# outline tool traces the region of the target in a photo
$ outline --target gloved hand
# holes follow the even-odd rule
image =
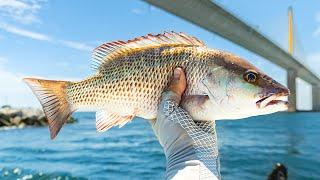
[[[195,122],[188,114],[185,110],[179,107],[181,97],[186,87],[186,78],[182,68],[176,68],[172,79],[167,89],[163,92],[158,111],[158,116],[156,120],[151,121],[152,128],[160,143],[163,148],[167,160],[166,175],[166,179],[220,179],[218,151],[215,129],[215,122]]]

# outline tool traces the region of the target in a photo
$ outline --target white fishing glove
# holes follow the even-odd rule
[[[194,122],[193,120],[185,110],[179,107],[181,96],[186,86],[186,82],[184,72],[179,68],[175,69],[173,78],[167,90],[162,94],[162,98],[159,107],[157,120],[151,121],[152,128],[160,143],[163,148],[167,160],[166,175],[166,179],[220,179],[220,174],[218,153],[218,149],[215,130],[215,122]]]

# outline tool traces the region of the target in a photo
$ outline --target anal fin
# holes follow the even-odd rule
[[[98,132],[104,132],[111,128],[111,127],[119,125],[119,128],[123,127],[126,123],[133,119],[134,116],[126,115],[128,116],[122,116],[116,113],[111,113],[105,110],[100,110],[96,112],[96,128]]]

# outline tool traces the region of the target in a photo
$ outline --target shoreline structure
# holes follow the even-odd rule
[[[0,128],[3,127],[14,127],[23,128],[27,126],[39,127],[48,125],[48,122],[42,110],[34,108],[14,108],[10,106],[6,105],[0,108]],[[74,117],[70,117],[67,122],[68,123],[74,123],[78,121]]]

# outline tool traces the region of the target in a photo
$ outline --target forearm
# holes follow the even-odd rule
[[[191,144],[187,145],[188,144],[175,144],[173,149],[169,149],[166,153],[165,151],[167,162],[166,175],[166,179],[187,179],[185,178],[192,179],[219,179],[220,175],[219,170],[219,160],[218,156],[212,156],[204,157],[200,158],[197,154],[195,147]],[[183,141],[177,141],[182,143]]]
[[[169,122],[180,125],[173,130],[168,130],[169,127],[165,128],[167,134],[167,137],[170,137],[170,143],[165,143],[164,147],[167,160],[167,178],[170,179],[176,175],[182,176],[184,174],[188,176],[197,176],[197,179],[203,179],[216,177],[220,178],[218,151],[214,122],[209,123],[203,122],[195,123],[188,114],[188,113],[179,107],[178,104],[171,100],[174,94],[168,93],[164,93],[162,98],[168,99],[160,104],[164,110],[163,122]]]

